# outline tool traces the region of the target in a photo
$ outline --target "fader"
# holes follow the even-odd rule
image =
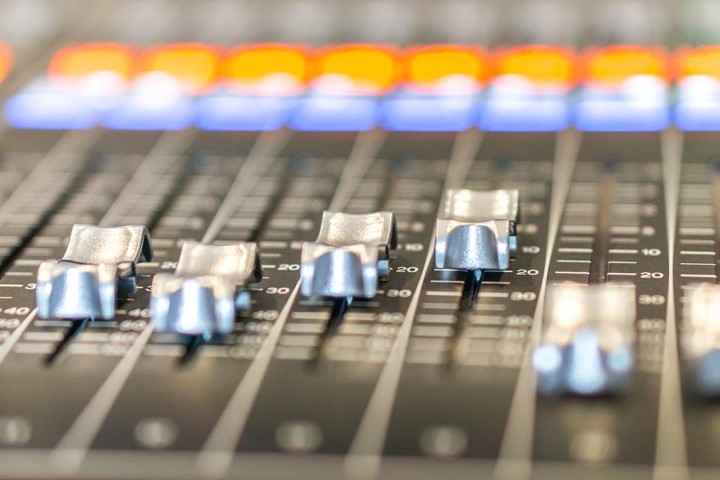
[[[568,392],[581,395],[593,395],[619,392],[627,386],[634,361],[635,288],[632,284],[612,283],[591,285],[567,284],[553,285],[548,292],[545,319],[546,324],[541,345],[535,350],[533,362],[538,374],[538,388],[545,393],[555,393]]]
[[[447,268],[473,270],[500,270],[508,268],[511,253],[515,252],[517,248],[516,228],[519,218],[519,192],[515,190],[501,190],[486,192],[479,192],[463,189],[461,190],[448,190],[443,215],[437,222],[437,233],[435,247],[435,260],[437,268]]]
[[[72,230],[68,247],[62,259],[45,261],[40,265],[36,290],[38,313],[41,318],[55,317],[76,319],[91,318],[109,319],[114,318],[118,296],[136,293],[136,263],[140,261],[148,261],[152,259],[152,251],[149,234],[145,227],[138,225],[109,228],[104,228],[87,225],[75,225]]]
[[[387,276],[389,271],[389,250],[396,248],[397,236],[394,216],[392,212],[377,212],[365,214],[349,214],[325,211],[323,216],[319,235],[315,243],[307,242],[303,245],[302,258],[302,293],[307,296],[322,296],[344,298],[357,296],[365,298],[375,297],[378,281]]]
[[[248,283],[260,281],[262,275],[257,246],[253,241],[221,246],[208,245],[187,241],[183,245],[177,268],[173,274],[158,274],[154,276],[151,303],[153,324],[158,332],[172,332],[191,335],[201,335],[208,338],[215,334],[229,334],[234,326],[237,311],[248,311],[250,307],[250,295],[246,288]]]
[[[684,353],[692,370],[694,382],[698,390],[705,395],[716,396],[720,394],[720,340],[718,328],[718,318],[720,318],[720,286],[712,284],[692,285],[689,291],[684,307],[682,344]]]

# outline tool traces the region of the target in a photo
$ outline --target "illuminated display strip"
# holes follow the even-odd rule
[[[71,46],[58,51],[53,57],[48,67],[48,76],[52,81],[62,84],[68,84],[68,88],[82,88],[87,87],[86,82],[100,76],[105,76],[104,81],[110,82],[110,77],[117,82],[116,86],[127,83],[132,75],[136,65],[136,52],[130,46],[114,43],[93,43]]]
[[[573,52],[565,48],[544,46],[520,46],[499,50],[494,57],[494,76],[488,89],[480,116],[479,125],[482,129],[492,131],[558,131],[567,128],[570,122],[569,94],[576,84],[578,73],[575,67],[576,63]]]
[[[677,96],[674,114],[675,123],[680,129],[699,131],[720,131],[720,46],[705,46],[692,49],[681,49],[676,53],[674,67],[678,77]]]
[[[10,125],[19,128],[80,129],[100,125],[114,129],[169,130],[194,126],[209,130],[271,130],[288,127],[299,130],[365,130],[377,127],[399,131],[458,131],[476,126],[489,131],[559,131],[571,125],[586,131],[658,131],[674,121],[681,129],[720,131],[720,47],[710,46],[678,50],[672,57],[661,48],[619,45],[578,52],[566,48],[529,45],[487,51],[479,47],[456,45],[413,46],[402,50],[386,45],[346,44],[313,49],[301,45],[261,44],[224,49],[213,45],[190,43],[161,45],[141,50],[123,44],[95,43],[69,46],[55,53],[46,75],[33,81],[4,105],[5,117]],[[7,48],[0,48],[0,80],[6,73],[11,59]],[[672,106],[668,94],[673,76],[677,76],[677,102]]]
[[[659,48],[628,45],[616,45],[587,51],[583,59],[583,80],[578,93],[577,102],[573,109],[573,123],[579,130],[594,131],[659,131],[670,125],[670,114],[668,93],[669,81],[669,65],[667,52]]]
[[[238,47],[226,52],[221,61],[219,79],[215,89],[208,94],[197,98],[195,123],[200,129],[225,131],[262,130],[275,130],[286,126],[290,120],[290,114],[294,111],[298,96],[304,92],[309,74],[309,49],[303,46],[280,44],[258,44],[258,45]]]
[[[289,127],[298,130],[321,131],[360,131],[374,129],[380,122],[380,99],[382,95],[392,92],[402,77],[402,64],[397,60],[398,51],[392,46],[351,44],[327,47],[317,50],[311,55],[309,63],[310,69],[306,92],[298,98],[290,116]]]
[[[10,71],[12,63],[12,55],[9,47],[4,44],[0,43],[0,82],[2,82]]]
[[[403,76],[393,92],[381,104],[381,123],[387,130],[404,131],[410,130],[435,131],[458,131],[468,129],[476,123],[481,103],[481,93],[490,75],[490,63],[487,53],[482,49],[475,47],[448,45],[432,45],[406,49],[401,58]]]

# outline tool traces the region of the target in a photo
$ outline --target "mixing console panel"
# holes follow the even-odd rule
[[[0,478],[176,479],[345,478],[644,479],[711,479],[720,475],[720,332],[716,318],[720,313],[720,49],[716,30],[717,9],[711,2],[691,1],[681,10],[638,2],[522,2],[510,10],[500,2],[413,2],[207,1],[63,2],[3,1],[0,18],[0,370]],[[622,20],[647,10],[655,16],[645,26]],[[80,5],[94,21],[76,18]],[[32,17],[35,29],[16,27]]]

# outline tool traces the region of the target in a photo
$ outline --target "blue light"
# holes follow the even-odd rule
[[[190,126],[194,115],[192,99],[181,95],[162,95],[142,93],[124,95],[116,108],[109,111],[101,121],[104,126],[110,129],[127,130],[181,130]]]
[[[234,131],[259,131],[280,129],[287,124],[295,99],[291,97],[247,96],[228,94],[219,94],[199,98],[195,103],[196,113],[195,123],[198,128],[205,130]]]
[[[605,90],[587,89],[580,92],[574,115],[574,124],[579,130],[601,132],[649,132],[662,130],[670,126],[670,110],[668,105],[667,90],[663,81],[657,77],[646,75],[636,75],[627,79],[622,84],[611,88],[604,86]]]
[[[714,78],[708,76],[694,75],[683,79],[679,85],[677,102],[674,112],[674,120],[679,129],[690,131],[720,131],[720,82]]]
[[[9,125],[15,128],[38,129],[86,129],[94,127],[97,122],[97,112],[88,104],[88,99],[80,95],[64,94],[53,92],[44,93],[40,92],[17,93],[7,101],[4,108],[5,119]]]
[[[373,129],[377,125],[378,115],[378,99],[373,96],[354,96],[311,94],[297,100],[297,108],[290,118],[289,127],[295,130],[304,131],[364,131]]]
[[[508,132],[552,132],[561,131],[569,126],[569,109],[567,96],[558,94],[550,95],[533,94],[535,95],[521,95],[514,99],[505,97],[497,99],[489,98],[485,103],[479,121],[479,127],[485,131]]]
[[[706,395],[720,395],[720,350],[714,349],[709,352],[699,360],[697,367],[697,373],[698,387],[701,392]]]
[[[668,105],[664,102],[660,104],[629,104],[624,102],[602,101],[580,101],[576,106],[574,124],[579,130],[590,132],[645,132],[660,131],[670,126],[670,113]]]
[[[480,106],[478,95],[441,95],[417,94],[403,92],[386,98],[381,105],[381,122],[384,128],[391,131],[463,131],[472,127]]]

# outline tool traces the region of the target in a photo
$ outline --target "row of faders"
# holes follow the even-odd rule
[[[140,225],[105,228],[87,225],[74,225],[67,249],[61,260],[47,260],[40,265],[36,292],[39,317],[53,317],[73,319],[112,319],[115,315],[118,300],[136,292],[136,263],[153,259],[151,241],[147,229]],[[257,244],[249,242],[218,246],[184,242],[176,270],[173,274],[157,274],[153,280],[151,305],[155,330],[209,338],[216,334],[230,334],[238,312],[249,310],[250,300],[247,284],[261,280],[261,272]]]
[[[544,319],[545,325],[541,345],[534,351],[533,362],[538,375],[538,388],[545,393],[569,393],[579,395],[619,394],[628,387],[634,364],[635,323],[635,288],[631,283],[617,283],[586,285],[567,283],[549,287]],[[690,376],[690,388],[707,397],[720,398],[720,286],[716,284],[688,285],[683,311],[681,345],[687,361],[687,372]]]
[[[147,229],[140,225],[106,228],[87,225],[74,225],[67,249],[61,260],[49,260],[42,263],[38,273],[37,303],[39,316],[84,320],[113,319],[119,301],[136,291],[135,275],[136,263],[153,259],[151,241]],[[249,310],[251,301],[247,285],[262,279],[257,244],[248,242],[217,246],[188,241],[183,244],[176,270],[173,274],[158,274],[153,278],[151,308],[155,331],[202,337],[206,339],[231,332],[238,314]],[[307,296],[336,298],[348,305],[354,297],[371,298],[376,295],[379,282],[390,275],[390,251],[398,247],[395,215],[391,212],[352,214],[326,211],[323,215],[317,242],[306,242],[302,249],[301,265],[302,293]],[[436,263],[439,268],[471,270],[476,281],[480,282],[483,270],[502,270],[508,268],[510,256],[517,249],[516,226],[518,219],[519,194],[517,190],[478,192],[467,190],[451,190],[447,192],[444,212],[438,220],[436,236]]]
[[[350,301],[354,296],[370,298],[376,294],[378,281],[386,278],[389,273],[390,251],[397,245],[395,219],[392,212],[377,212],[365,214],[349,214],[325,211],[323,215],[320,232],[316,241],[303,244],[301,265],[302,293],[310,297],[333,297]],[[437,267],[472,271],[475,279],[480,282],[483,270],[503,270],[508,268],[511,254],[517,250],[516,226],[519,213],[519,192],[515,190],[501,190],[486,192],[477,192],[469,190],[448,190],[442,216],[437,221],[435,256]]]
[[[629,284],[601,283],[594,285],[560,284],[549,288],[543,339],[533,358],[538,373],[540,390],[549,393],[599,394],[620,392],[627,384],[633,365],[635,289]],[[43,262],[38,271],[37,303],[39,316],[78,319],[112,319],[119,299],[135,292],[135,268],[137,262],[152,260],[152,249],[148,231],[143,225],[105,228],[77,224],[72,231],[66,252],[62,259]],[[238,313],[249,310],[251,302],[247,284],[261,280],[258,248],[254,242],[215,246],[185,241],[175,273],[155,275],[151,302],[154,330],[208,338],[231,332]],[[303,244],[301,264],[302,292],[305,296],[337,298],[349,305],[353,297],[370,298],[377,294],[378,282],[390,274],[390,254],[397,244],[395,218],[392,212],[353,214],[325,211],[317,240]],[[467,190],[448,190],[445,205],[436,227],[435,260],[437,268],[469,270],[477,292],[484,271],[508,269],[511,254],[517,250],[516,224],[519,218],[519,194],[517,190],[478,192]],[[700,389],[709,394],[720,393],[720,377],[714,365],[718,362],[715,337],[708,334],[707,313],[719,310],[720,294],[717,289],[705,286],[694,289],[686,308],[685,349],[692,355]]]
[[[593,285],[565,284],[550,286],[545,311],[545,326],[542,340],[533,357],[541,392],[592,395],[620,392],[627,386],[634,362],[635,290],[630,283],[598,283]],[[63,259],[43,261],[38,271],[37,304],[40,318],[113,319],[118,301],[136,291],[136,263],[153,259],[151,241],[146,227],[138,225],[109,228],[75,224]],[[205,338],[231,333],[238,314],[249,311],[251,302],[248,284],[261,280],[258,246],[250,241],[219,246],[185,242],[174,274],[157,274],[153,281],[151,306],[154,330]],[[397,247],[396,219],[392,212],[353,214],[325,211],[317,240],[303,244],[301,262],[301,291],[305,296],[337,298],[345,310],[354,297],[373,298],[378,290],[378,283],[389,275],[391,251]],[[479,290],[484,271],[507,270],[511,256],[517,249],[516,229],[519,218],[519,193],[516,189],[479,192],[468,190],[449,190],[436,228],[435,263],[438,269],[469,270],[474,294]],[[720,380],[715,323],[707,316],[720,310],[720,290],[710,286],[695,287],[686,307],[684,347],[691,354],[700,390],[713,395],[720,393]]]

